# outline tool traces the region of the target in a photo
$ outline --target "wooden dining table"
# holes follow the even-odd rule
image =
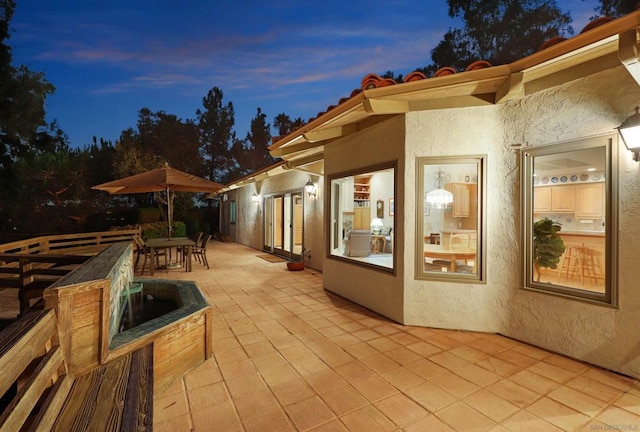
[[[474,259],[474,269],[475,266],[476,249],[456,247],[450,247],[434,244],[424,244],[424,258],[436,258],[445,259],[450,262],[450,272],[456,272],[456,260],[465,260]]]
[[[193,240],[187,237],[175,237],[171,238],[160,238],[150,239],[146,241],[146,246],[149,248],[150,256],[154,258],[156,249],[168,249],[172,248],[185,247],[187,251],[187,258],[185,262],[185,271],[191,272],[192,268],[192,249],[196,244]],[[154,275],[154,266],[150,265],[150,274]]]

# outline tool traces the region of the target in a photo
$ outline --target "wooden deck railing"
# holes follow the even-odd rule
[[[28,309],[32,300],[42,297],[42,291],[51,284],[115,242],[132,241],[134,237],[140,235],[140,229],[43,236],[9,243],[0,244],[0,289],[11,288],[19,290],[20,311],[21,315]]]

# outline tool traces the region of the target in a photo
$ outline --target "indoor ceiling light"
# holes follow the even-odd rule
[[[434,175],[435,181],[435,187],[437,188],[426,193],[426,202],[431,205],[436,209],[442,209],[447,208],[449,204],[453,202],[453,193],[450,192],[444,189],[444,184],[448,176],[445,172],[440,169],[438,169]]]

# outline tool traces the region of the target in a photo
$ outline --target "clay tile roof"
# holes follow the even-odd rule
[[[410,73],[405,77],[404,78],[404,82],[409,82],[421,80],[426,79],[426,77],[423,73],[418,71],[415,71]]]
[[[456,69],[455,69],[451,67],[443,67],[439,69],[433,74],[433,77],[437,77],[454,74],[457,73]]]
[[[397,82],[391,78],[385,78],[373,73],[365,75],[362,79],[360,88],[354,89],[348,97],[344,97],[339,100],[338,105],[342,104],[354,97],[365,90],[428,79],[424,73],[418,71],[414,71],[405,76],[402,82]],[[581,34],[613,20],[613,18],[607,17],[601,17],[593,20],[582,29]],[[464,72],[477,70],[492,67],[492,64],[483,60],[479,60],[470,64],[465,68]],[[558,36],[545,41],[537,51],[540,51],[562,42],[566,40],[566,38]],[[435,78],[458,73],[457,70],[451,67],[442,67],[433,74],[432,78]],[[336,107],[337,105],[330,105],[325,112],[319,112],[316,117],[309,118],[307,123],[309,123]],[[640,3],[637,7],[640,8]]]
[[[566,40],[566,38],[559,36],[557,36],[546,41],[539,47],[537,51],[540,51],[557,44],[565,40]]]
[[[492,66],[492,64],[486,61],[483,60],[479,60],[472,63],[465,68],[465,72],[468,71],[478,70],[481,69],[488,68]]]
[[[613,18],[604,16],[606,17],[600,17],[593,20],[584,27],[580,33],[582,34],[583,33],[597,27],[613,20]]]

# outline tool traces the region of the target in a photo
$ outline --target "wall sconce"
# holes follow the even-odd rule
[[[635,113],[627,118],[617,129],[627,149],[633,153],[633,160],[637,162],[640,161],[640,107],[635,107]]]
[[[313,183],[311,179],[309,179],[307,183],[305,185],[305,190],[310,198],[311,197],[313,196],[315,198],[317,195],[317,188],[315,184]]]
[[[253,193],[252,197],[252,201],[256,204],[258,204],[260,201],[260,195],[256,194],[258,193]]]

